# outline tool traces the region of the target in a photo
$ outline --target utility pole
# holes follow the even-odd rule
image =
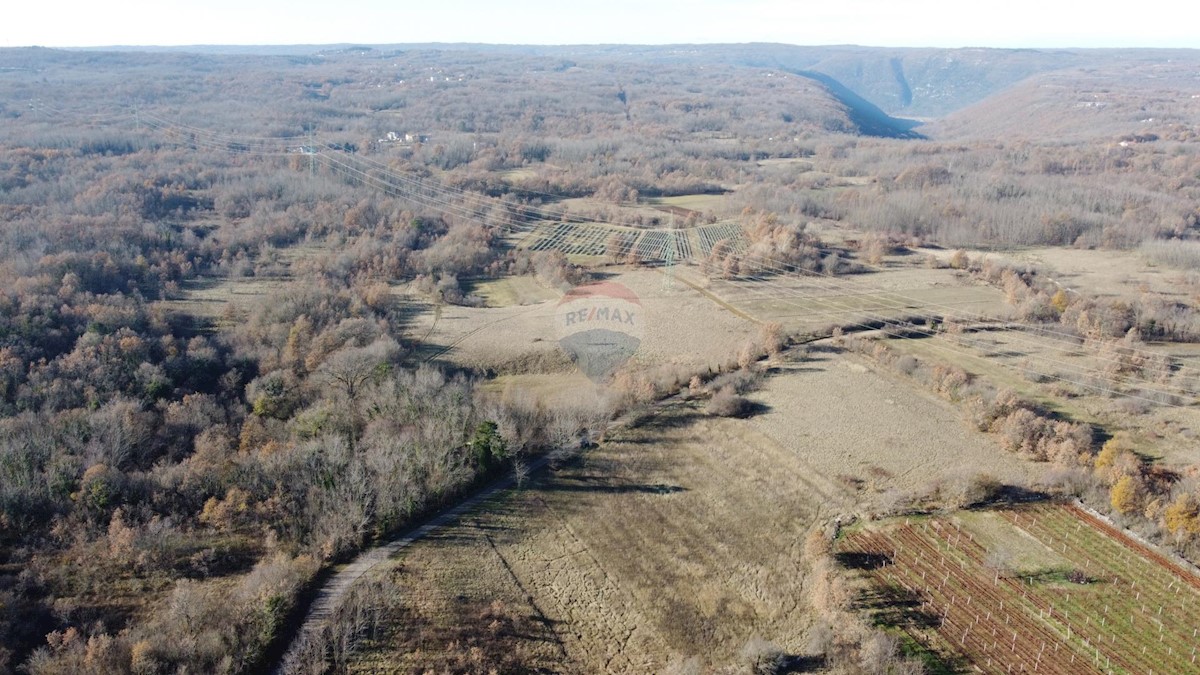
[[[673,289],[674,285],[674,278],[677,249],[677,231],[674,226],[674,214],[672,214],[670,231],[665,256],[665,265],[664,278],[662,284],[663,291]]]
[[[313,128],[310,125],[308,132],[308,145],[306,149],[309,156],[310,171],[310,175],[315,176],[316,172],[316,153]]]

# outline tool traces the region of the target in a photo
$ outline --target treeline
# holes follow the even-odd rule
[[[1034,267],[1021,268],[999,262],[986,256],[970,257],[960,250],[951,258],[951,264],[967,271],[977,278],[1003,289],[1006,303],[1012,307],[1014,317],[1029,324],[1048,326],[1053,332],[1076,336],[1113,363],[1104,370],[1110,375],[1141,373],[1150,381],[1167,380],[1175,374],[1162,357],[1150,358],[1137,353],[1137,346],[1142,340],[1189,342],[1200,341],[1200,311],[1194,304],[1147,290],[1135,299],[1108,298],[1066,289],[1038,272]]]
[[[786,212],[818,214],[870,231],[893,233],[945,246],[998,247],[1037,245],[1131,248],[1150,238],[1200,238],[1196,201],[1200,194],[1200,155],[1194,142],[1168,142],[1122,147],[1118,145],[1046,145],[998,140],[990,143],[954,144],[854,139],[829,150],[834,156],[821,168],[833,174],[869,178],[869,185],[847,190],[815,190],[803,173],[791,182],[795,195]]]

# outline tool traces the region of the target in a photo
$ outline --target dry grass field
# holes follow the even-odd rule
[[[951,270],[902,267],[865,275],[842,277],[781,275],[743,280],[704,279],[696,267],[678,267],[675,272],[677,276],[760,321],[778,321],[789,332],[803,333],[836,324],[850,325],[871,319],[903,317],[928,314],[930,305],[937,312],[991,313],[1003,311],[1002,294],[995,289],[960,277]]]
[[[542,627],[517,639],[509,635],[508,653],[523,653],[520,670],[549,667],[556,672],[658,672],[674,657],[697,654],[707,665],[728,665],[748,638],[760,634],[795,654],[811,618],[803,598],[802,543],[807,530],[839,497],[825,481],[813,481],[814,469],[777,443],[761,443],[741,422],[700,417],[692,404],[670,404],[644,426],[625,430],[580,460],[501,497],[435,537],[415,545],[398,560],[392,575],[407,599],[405,616],[396,616],[391,632],[362,653],[350,671],[369,672],[379,663],[400,672],[418,672],[464,644],[455,642],[459,632],[487,636],[486,625],[469,623],[479,609],[500,602],[522,621]]]
[[[710,211],[718,212],[725,206],[726,198],[724,194],[693,194],[649,199],[648,203],[654,206],[682,209],[687,211],[706,212]]]
[[[212,321],[217,325],[229,324],[238,313],[251,309],[266,296],[283,291],[294,279],[292,268],[295,263],[313,259],[330,253],[333,249],[328,245],[301,244],[279,249],[270,249],[270,261],[264,264],[264,272],[270,273],[259,276],[205,276],[182,283],[180,297],[159,303],[168,311],[194,316]]]
[[[1036,467],[1002,451],[994,440],[972,430],[959,411],[940,398],[917,390],[909,383],[872,369],[855,358],[816,350],[807,361],[784,364],[763,390],[751,396],[767,410],[745,423],[765,443],[778,443],[813,467],[818,475],[844,486],[855,486],[857,505],[868,510],[884,491],[916,491],[942,480],[959,478],[968,473],[984,472],[1017,485],[1035,475]]]
[[[1188,292],[1187,273],[1164,265],[1158,265],[1141,255],[1125,251],[1060,247],[1034,247],[1010,251],[1000,252],[967,250],[972,257],[982,256],[1019,266],[1032,265],[1065,288],[1103,297],[1137,298],[1147,291],[1174,297],[1185,303],[1190,296]],[[923,255],[931,255],[944,261],[948,260],[955,251],[943,249],[917,249]]]
[[[233,279],[223,278],[204,278],[184,285],[181,298],[162,302],[161,305],[169,311],[179,312],[211,320],[219,324],[230,314],[230,310],[237,312],[249,309],[263,298],[286,287],[289,279],[279,278],[250,278]]]
[[[561,297],[561,293],[541,283],[534,276],[512,276],[496,279],[489,279],[470,284],[466,290],[483,298],[487,307],[494,308],[529,305],[549,301],[554,301]]]
[[[677,279],[673,281],[654,270],[618,267],[605,269],[606,279],[628,286],[638,297],[642,306],[643,343],[634,357],[637,362],[650,365],[675,364],[702,368],[728,362],[743,343],[757,333],[757,323],[714,304],[710,298]],[[420,312],[410,328],[410,335],[426,344],[430,353],[459,365],[471,367],[495,367],[559,351],[555,314],[557,300],[546,299],[532,304],[512,304],[500,307],[481,307],[443,306],[437,311]],[[521,285],[495,286],[484,291],[494,297],[534,299],[536,293],[522,289],[528,285],[518,281]]]
[[[847,357],[819,352],[802,361],[780,361],[764,390],[751,396],[761,412],[749,420],[714,418],[700,413],[697,404],[671,400],[639,426],[621,429],[581,459],[500,497],[430,539],[414,545],[387,571],[403,599],[403,611],[392,617],[391,628],[360,652],[350,671],[418,672],[474,648],[479,669],[550,670],[557,672],[659,672],[671,660],[696,655],[709,668],[735,664],[738,651],[754,634],[774,642],[790,654],[802,653],[804,632],[814,619],[804,597],[805,566],[800,549],[808,529],[837,515],[867,508],[886,491],[921,487],[967,466],[1016,480],[1028,467],[966,427],[957,411],[941,400],[919,394]],[[520,376],[498,380],[495,387],[518,386],[558,399],[568,393],[551,382],[558,376]],[[500,607],[515,629],[487,630]]]

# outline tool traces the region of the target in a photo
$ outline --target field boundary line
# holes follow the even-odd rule
[[[1147,540],[1138,534],[1118,525],[1107,516],[1088,506],[1077,498],[1070,502],[1077,510],[1119,533],[1144,549],[1149,558],[1160,558],[1162,562],[1169,563],[1174,566],[1183,578],[1191,585],[1200,591],[1200,568],[1183,558]]]
[[[723,300],[719,297],[692,281],[688,279],[685,275],[676,273],[673,278],[682,282],[699,293],[704,297],[720,307],[747,321],[760,325],[765,322]],[[655,268],[660,274],[664,274],[661,268]]]

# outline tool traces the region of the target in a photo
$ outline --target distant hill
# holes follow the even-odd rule
[[[914,49],[847,46],[809,47],[782,45],[749,45],[700,47],[725,61],[750,65],[817,72],[829,76],[890,115],[921,118],[937,117],[969,105],[1039,72],[1071,67],[1086,59],[1071,51],[981,49]]]
[[[1035,77],[1059,72],[1068,78],[1099,71],[1111,79],[1109,86],[1126,86],[1122,77],[1142,78],[1142,69],[1170,65],[1200,70],[1200,50],[1117,49],[983,49],[888,48],[856,46],[801,46],[765,43],[714,45],[578,45],[560,46],[458,44],[431,44],[143,47],[113,47],[108,50],[226,55],[378,58],[411,51],[464,52],[564,59],[653,64],[719,64],[771,69],[800,74],[820,83],[849,110],[856,126],[869,135],[912,137],[915,124],[903,118],[926,120],[947,116],[1015,88],[1016,101],[1030,96],[1018,92]]]
[[[1117,50],[1089,49],[1037,50],[1033,49],[928,49],[839,46],[810,47],[775,44],[750,44],[742,45],[704,45],[618,48],[626,57],[682,61],[713,61],[824,74],[893,117],[938,118],[972,105],[1039,74],[1100,69],[1116,78],[1123,72],[1140,78],[1138,69],[1163,65],[1200,67],[1200,50],[1121,49]]]
[[[261,96],[281,103],[270,123],[282,135],[294,134],[312,119],[340,118],[361,123],[363,137],[378,137],[387,131],[435,134],[441,142],[480,133],[546,139],[633,137],[670,142],[716,141],[726,155],[795,150],[800,139],[827,132],[895,137],[910,136],[911,122],[896,120],[826,76],[713,62],[701,69],[691,64],[614,57],[602,48],[574,58],[536,54],[534,49],[453,46],[449,48],[386,48],[348,45],[294,48],[213,48],[143,48],[135,51],[26,48],[0,49],[0,74],[12,95],[0,98],[0,113],[23,114],[35,98],[42,107],[66,108],[83,99],[106,111],[178,103],[203,86],[219,104],[226,129],[239,127],[248,116],[232,114],[240,105],[255,110],[253,117],[263,116],[263,108],[246,97]],[[351,124],[345,121],[337,124],[345,131]],[[760,143],[775,150],[758,151]]]
[[[924,130],[937,138],[954,139],[991,138],[1015,138],[1068,141],[1103,138],[1115,142],[1137,143],[1158,140],[1183,140],[1200,136],[1200,65],[1194,57],[1188,60],[1120,61],[1089,68],[1074,68],[1037,75],[928,125]]]

